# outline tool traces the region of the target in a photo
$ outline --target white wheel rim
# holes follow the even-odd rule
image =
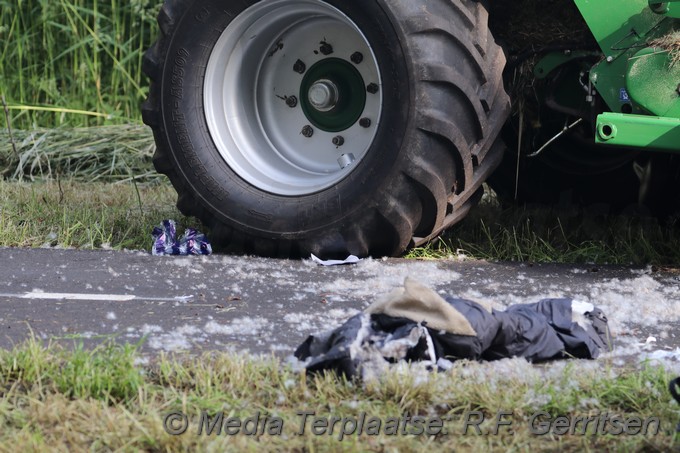
[[[381,79],[375,54],[363,33],[344,13],[320,0],[277,0],[258,2],[236,17],[219,38],[209,58],[204,85],[204,106],[209,132],[221,156],[234,172],[257,189],[284,196],[298,196],[312,194],[328,188],[343,180],[365,157],[374,141],[381,116],[382,102]],[[301,91],[305,75],[310,69],[331,64],[331,58],[336,66],[350,70],[349,65],[360,75],[364,87],[370,86],[364,103],[354,102],[347,116],[351,123],[339,123],[342,130],[326,130],[312,121],[347,96],[329,80],[312,80],[312,87],[306,94]],[[327,55],[320,51],[322,41],[332,45],[332,53]],[[306,71],[300,73],[299,61],[305,64]],[[318,111],[309,110],[310,105]]]

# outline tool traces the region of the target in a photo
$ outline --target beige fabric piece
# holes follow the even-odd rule
[[[477,335],[470,323],[465,317],[438,294],[415,280],[406,277],[403,287],[394,290],[386,296],[376,301],[365,310],[370,314],[385,314],[389,316],[406,318],[418,323],[425,322],[430,329],[439,330],[458,335],[467,336],[473,336]]]

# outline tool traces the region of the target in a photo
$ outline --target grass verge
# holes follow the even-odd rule
[[[680,223],[677,219],[662,223],[655,218],[637,214],[634,210],[628,213],[612,213],[603,205],[587,207],[514,206],[504,207],[488,196],[464,220],[427,246],[410,251],[407,256],[411,258],[435,259],[460,256],[498,261],[578,263],[637,265],[653,264],[677,266],[680,262]]]
[[[644,365],[640,368],[587,368],[573,361],[555,373],[534,368],[529,379],[521,367],[515,373],[486,364],[460,363],[447,373],[422,373],[406,367],[397,368],[380,380],[363,385],[338,379],[334,376],[309,376],[296,372],[276,360],[221,354],[179,360],[163,355],[150,365],[139,365],[135,347],[108,344],[89,351],[77,346],[67,349],[53,345],[46,348],[32,339],[10,351],[0,351],[0,419],[3,425],[0,440],[15,451],[145,450],[150,451],[329,451],[465,450],[488,451],[579,451],[596,450],[621,451],[668,451],[678,446],[679,437],[673,433],[680,414],[667,389],[671,376],[662,368]],[[420,415],[428,419],[443,418],[444,432],[434,435],[346,435],[341,442],[338,425],[332,434],[314,435],[310,418],[303,435],[298,435],[302,422],[301,411],[314,412],[316,417],[360,417],[362,412],[387,422],[388,418]],[[658,417],[660,429],[657,434],[620,435],[595,433],[568,435],[531,433],[531,416],[539,411],[567,417],[617,415],[625,419]],[[245,420],[260,413],[260,428],[266,417],[282,419],[281,435],[217,435],[217,429],[210,435],[197,435],[203,411],[214,422],[216,413]],[[184,435],[168,435],[163,424],[166,415],[179,412],[187,416],[189,425]],[[473,428],[463,435],[464,420],[473,410],[482,413],[485,419],[479,436]],[[495,416],[501,410],[513,413],[502,418],[512,426],[502,426],[494,436]]]
[[[181,215],[175,207],[176,195],[170,184],[137,184],[133,181],[122,183],[85,183],[73,181],[42,181],[33,183],[19,182],[0,182],[0,199],[4,200],[0,210],[0,247],[70,247],[92,249],[151,249],[151,230],[164,219],[169,218],[177,220],[181,226],[198,226],[196,222]]]
[[[676,266],[680,263],[680,225],[673,223],[662,225],[654,218],[597,213],[583,209],[561,210],[545,207],[517,207],[503,208],[492,200],[485,200],[463,221],[427,246],[409,251],[405,257],[416,259],[439,259],[463,256],[494,261],[549,262],[638,265],[650,264]],[[133,179],[115,183],[90,183],[73,180],[21,182],[0,181],[0,198],[5,200],[0,209],[0,246],[148,249],[152,228],[166,218],[176,219],[181,227],[203,228],[196,219],[185,218],[175,207],[176,194],[167,181],[159,180],[154,183],[138,183]]]

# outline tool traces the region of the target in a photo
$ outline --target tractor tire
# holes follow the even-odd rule
[[[143,69],[151,80],[150,93],[142,108],[145,123],[153,129],[157,150],[153,161],[157,170],[168,176],[178,194],[178,208],[186,215],[198,217],[209,229],[213,245],[224,251],[283,257],[308,256],[309,252],[324,257],[399,255],[410,246],[423,244],[463,217],[481,195],[482,184],[502,159],[503,147],[496,139],[509,113],[509,100],[501,80],[506,58],[488,30],[486,7],[473,0],[227,0],[167,0],[159,13],[160,38],[145,55]]]

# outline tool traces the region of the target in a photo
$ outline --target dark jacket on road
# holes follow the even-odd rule
[[[405,285],[372,305],[363,313],[353,317],[340,327],[332,331],[310,337],[295,351],[296,358],[307,362],[306,366],[309,371],[335,370],[349,377],[355,376],[366,364],[381,360],[389,363],[401,360],[429,362],[433,367],[446,368],[456,359],[495,360],[512,357],[523,357],[532,362],[574,357],[588,359],[596,358],[600,352],[610,350],[611,344],[606,318],[601,310],[589,304],[566,299],[545,299],[536,303],[509,306],[505,312],[489,310],[478,302],[450,297],[444,299],[435,292],[408,278]]]

